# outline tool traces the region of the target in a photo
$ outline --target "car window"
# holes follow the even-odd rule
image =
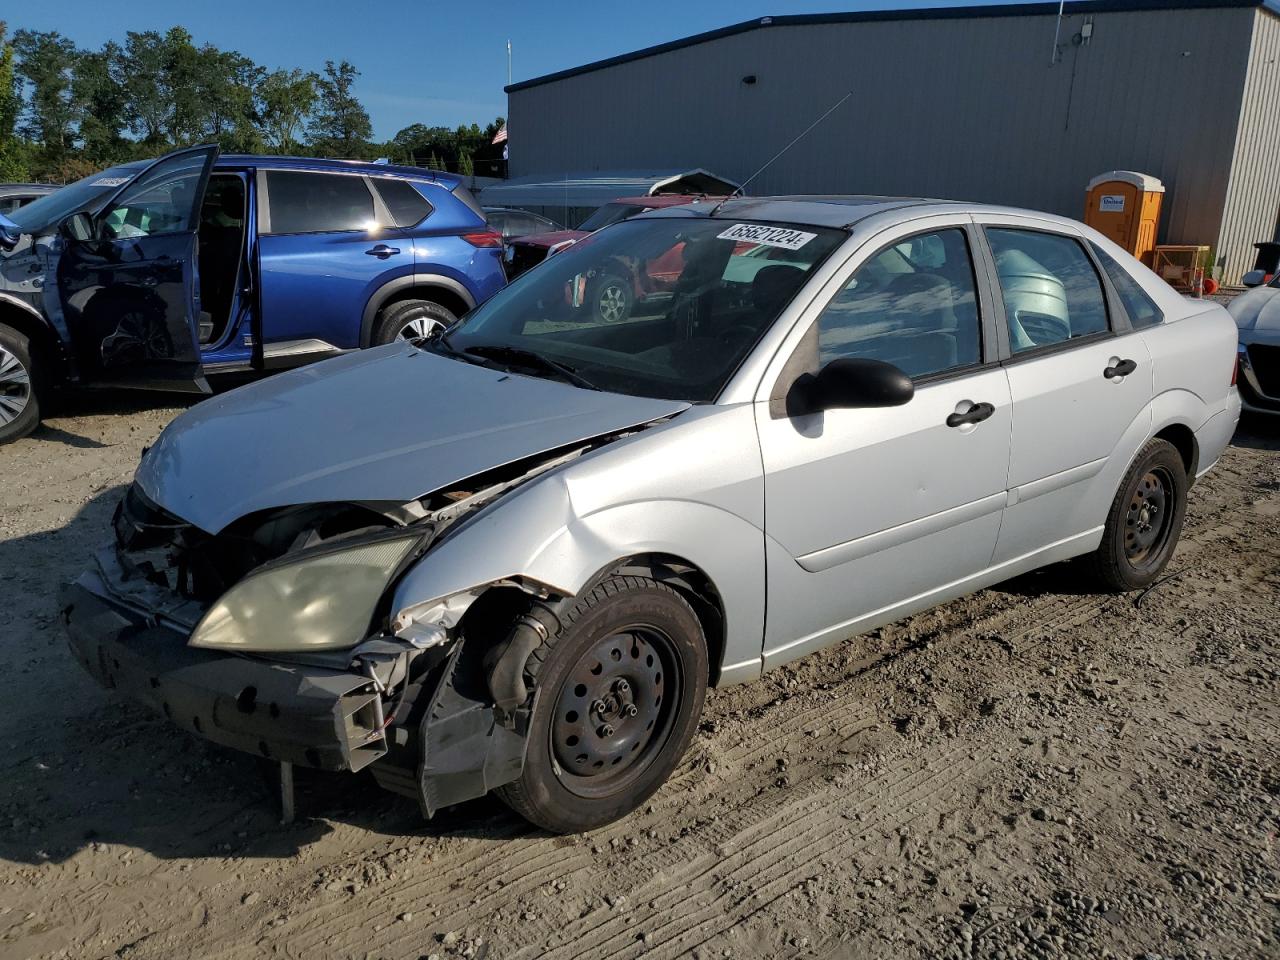
[[[383,201],[386,205],[394,224],[399,227],[414,226],[423,220],[432,210],[432,206],[420,192],[408,181],[385,178],[376,178],[374,182]]]
[[[981,338],[974,269],[964,230],[954,228],[918,235],[884,248],[864,262],[818,318],[820,363],[851,357],[879,360],[894,364],[913,378],[926,377],[981,362]]]
[[[1134,277],[1117,261],[1095,244],[1091,244],[1096,255],[1114,286],[1134,329],[1140,329],[1156,325],[1164,321],[1163,313]]]
[[[1106,302],[1100,279],[1092,262],[1078,240],[1061,234],[1006,228],[987,228],[986,232],[994,257],[1004,303],[1012,352],[1018,353],[1104,332],[1108,329]]]
[[[145,164],[135,163],[104,170],[35,200],[17,209],[12,219],[25,232],[35,232],[57,223],[69,215],[78,211],[95,209],[100,203],[126,183],[140,171]]]
[[[569,367],[602,389],[631,395],[697,401],[712,401],[742,361],[808,279],[814,267],[848,236],[843,231],[811,226],[665,218],[626,221],[587,237],[522,276],[468,315],[439,345],[444,352],[529,350]]]
[[[187,232],[196,229],[196,215],[201,198],[201,183],[208,157],[206,153],[192,153],[188,155],[167,159],[134,180],[103,213],[97,227],[105,239],[132,238]]]
[[[362,176],[343,174],[331,174],[294,171],[268,171],[266,175],[271,233],[279,234],[365,230],[377,225],[372,197]]]

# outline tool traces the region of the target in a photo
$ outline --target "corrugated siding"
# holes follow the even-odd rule
[[[1223,222],[1217,253],[1223,265],[1222,276],[1232,282],[1252,266],[1255,254],[1252,243],[1275,238],[1280,219],[1280,18],[1266,11],[1256,11],[1253,33]]]
[[[645,166],[698,166],[743,179],[850,89],[853,98],[747,188],[752,193],[859,193],[921,195],[1013,204],[1081,217],[1086,184],[1094,174],[1117,168],[1137,169],[1160,177],[1167,187],[1161,238],[1166,241],[1214,243],[1218,239],[1255,12],[1248,9],[1106,13],[1063,18],[1063,55],[1050,66],[1055,17],[1036,16],[767,27],[514,92],[509,97],[512,175]],[[1089,18],[1094,32],[1087,44],[1071,42]],[[751,87],[741,82],[749,73],[758,79]]]

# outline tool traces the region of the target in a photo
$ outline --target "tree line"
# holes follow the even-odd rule
[[[0,182],[24,181],[69,182],[113,164],[158,155],[181,145],[215,141],[226,152],[296,154],[354,159],[378,158],[470,174],[502,176],[504,146],[491,143],[503,120],[452,128],[415,123],[398,132],[389,142],[373,142],[370,115],[352,90],[360,71],[347,60],[327,61],[320,73],[295,68],[269,70],[238,52],[196,42],[184,27],[127,33],[122,43],[111,39],[95,50],[82,49],[56,31],[12,31],[0,20]]]

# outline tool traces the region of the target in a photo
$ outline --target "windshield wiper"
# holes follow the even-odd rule
[[[580,374],[572,367],[532,350],[506,345],[481,345],[464,347],[462,353],[497,361],[501,363],[505,361],[517,365],[540,368],[556,375],[574,385],[586,389],[598,391],[602,389]]]

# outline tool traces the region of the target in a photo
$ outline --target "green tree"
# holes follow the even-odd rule
[[[113,41],[108,41],[101,50],[81,53],[73,66],[71,86],[72,101],[79,123],[79,136],[84,153],[89,160],[100,166],[113,162],[129,152],[129,146],[123,137],[128,103],[123,80],[126,71],[123,48]]]
[[[302,132],[317,102],[317,75],[297,69],[289,70],[280,69],[267,74],[257,88],[259,122],[266,142],[279,151],[287,153],[297,151]]]
[[[170,126],[173,104],[168,97],[165,38],[156,31],[133,32],[126,32],[125,57],[130,66],[124,85],[126,104],[125,119],[131,132],[145,144],[163,143],[166,131]]]
[[[13,46],[7,39],[7,24],[0,20],[0,143],[4,143],[14,137],[18,117],[22,105],[22,101],[18,91],[14,60],[15,54]]]
[[[468,177],[473,176],[475,173],[471,150],[463,148],[460,153],[458,172],[462,175]]]
[[[310,132],[312,144],[322,150],[343,157],[361,157],[367,152],[372,126],[368,113],[353,92],[354,82],[360,75],[358,70],[346,60],[336,64],[327,60],[323,75],[317,79],[318,105],[311,121]]]
[[[195,86],[199,93],[202,110],[198,112],[197,139],[216,141],[225,148],[243,152],[255,152],[263,144],[255,104],[255,91],[263,81],[265,70],[250,59],[235,51],[224,51],[207,44],[198,51],[195,63],[196,69]]]
[[[78,54],[73,43],[55,31],[45,32],[20,30],[15,34],[13,45],[17,58],[17,72],[32,87],[22,131],[28,138],[38,141],[51,153],[60,154],[70,146],[75,113],[71,96],[71,73]]]

